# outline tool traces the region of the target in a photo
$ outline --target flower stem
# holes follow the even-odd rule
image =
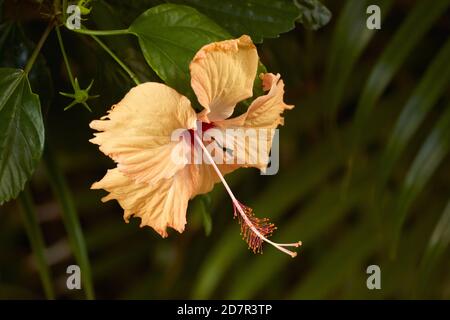
[[[77,33],[89,35],[101,36],[120,35],[124,35],[129,34],[129,30],[128,29],[108,30],[92,30],[81,28],[79,29],[69,29]]]
[[[301,242],[294,243],[290,244],[279,244],[272,241],[268,239],[257,230],[257,229],[249,219],[245,213],[239,201],[237,200],[228,184],[220,171],[214,161],[212,157],[204,145],[201,139],[197,133],[193,133],[197,142],[200,146],[207,157],[210,163],[213,167],[220,179],[228,193],[234,205],[238,210],[240,214],[244,221],[249,227],[259,238],[275,247],[281,251],[289,255],[293,258],[296,257],[297,253],[284,248],[286,246],[292,246],[297,247],[301,246]]]
[[[45,245],[41,229],[37,220],[33,202],[30,191],[27,186],[21,194],[20,194],[18,199],[20,203],[21,207],[22,216],[29,241],[31,245],[33,253],[44,290],[46,298],[50,300],[55,299],[55,295],[51,280],[50,271],[45,256]]]
[[[56,26],[56,32],[61,52],[62,53],[66,68],[69,78],[73,88],[75,88],[75,83],[74,79],[68,59],[65,49],[61,34],[60,27],[58,26]]]
[[[89,35],[116,61],[129,76],[134,82],[137,86],[141,83],[134,72],[132,72],[130,68],[121,60],[120,59],[109,47],[96,36],[94,35]]]
[[[27,75],[30,72],[44,44],[54,25],[54,21],[52,20],[47,26],[44,32],[38,42],[35,48],[24,69],[24,71]]]

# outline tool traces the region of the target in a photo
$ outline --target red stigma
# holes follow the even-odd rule
[[[201,122],[201,130],[202,134],[208,130],[215,127],[215,125],[211,122],[212,123]],[[190,129],[188,130],[190,135],[191,141],[191,145],[194,145],[194,132],[196,132],[192,129]]]

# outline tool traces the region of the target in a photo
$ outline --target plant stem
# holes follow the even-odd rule
[[[33,52],[24,69],[24,73],[29,73],[32,68],[33,65],[38,56],[41,49],[54,25],[54,21],[52,19],[48,25],[37,44]]]
[[[27,234],[28,238],[30,242],[43,287],[47,299],[51,300],[55,299],[55,295],[51,281],[50,271],[45,257],[45,246],[42,233],[37,219],[31,194],[27,186],[21,194],[20,194],[18,199],[20,203],[21,207],[22,216]]]
[[[78,33],[90,35],[108,36],[113,35],[122,35],[129,34],[129,33],[128,29],[108,30],[92,30],[80,28],[81,29],[68,29],[77,33]]]
[[[83,234],[81,228],[72,194],[52,152],[51,148],[47,145],[44,155],[44,163],[48,173],[48,178],[53,190],[59,201],[62,209],[62,218],[68,234],[68,238],[76,260],[81,269],[81,274],[85,292],[87,299],[91,300],[94,299],[94,291],[92,281],[90,264]]]
[[[122,61],[117,56],[109,47],[96,36],[94,35],[89,35],[116,61],[129,76],[135,83],[137,86],[141,83],[137,77],[134,72],[132,72],[130,68]]]
[[[66,13],[67,7],[67,0],[62,0],[62,17],[63,21],[66,21],[67,19],[67,11]]]
[[[63,42],[61,35],[60,28],[61,27],[57,26],[55,28],[59,44],[60,48],[66,67],[67,72],[73,88],[75,89],[75,83],[74,79],[68,59]]]

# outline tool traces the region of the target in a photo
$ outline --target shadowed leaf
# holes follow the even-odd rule
[[[11,199],[15,198],[24,187],[26,182],[31,176],[39,162],[42,154],[44,142],[44,129],[39,99],[37,95],[32,92],[30,86],[27,76],[21,69],[0,68],[0,91],[2,94],[0,100],[0,204]]]

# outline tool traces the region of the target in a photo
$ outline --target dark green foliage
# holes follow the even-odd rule
[[[214,0],[209,1],[195,0],[172,0],[168,2],[182,3],[193,7],[208,16],[230,33],[236,37],[246,34],[250,36],[254,42],[261,43],[264,38],[274,38],[279,36],[279,34],[292,30],[295,26],[295,21],[300,13],[299,8],[295,6],[292,1],[280,0],[249,0],[245,1],[235,0],[226,1]]]

